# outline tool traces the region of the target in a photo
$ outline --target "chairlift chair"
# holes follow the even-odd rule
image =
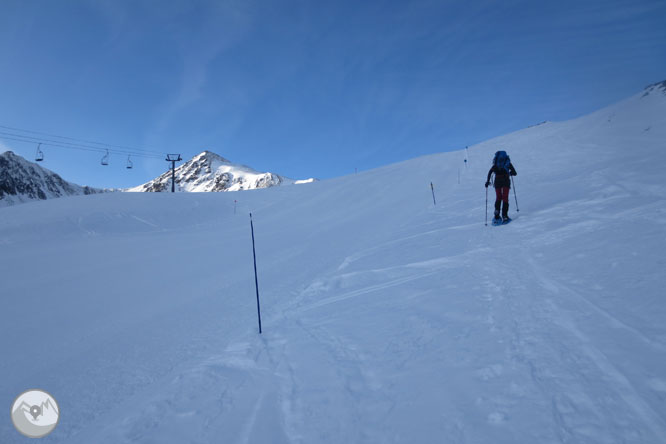
[[[133,163],[130,159],[130,156],[128,155],[127,163],[126,168],[128,169],[132,169],[133,167]]]
[[[106,166],[109,164],[109,153],[107,148],[106,153],[102,158],[101,161],[101,165]]]
[[[40,150],[41,143],[39,143],[37,149],[35,159],[38,162],[40,162],[44,160],[44,153]]]

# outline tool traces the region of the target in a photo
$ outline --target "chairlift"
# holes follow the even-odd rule
[[[133,163],[130,159],[131,156],[128,155],[128,157],[126,167],[128,169],[132,169],[133,167]]]
[[[39,143],[37,149],[35,159],[35,161],[40,162],[44,160],[44,153],[40,150],[41,143]]]
[[[101,161],[101,165],[106,166],[109,164],[109,152],[107,148],[106,153],[102,158]]]

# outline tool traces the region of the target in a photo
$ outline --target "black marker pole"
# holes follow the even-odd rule
[[[432,194],[433,200],[433,204],[436,205],[436,203],[434,189],[433,183],[432,182],[430,183],[431,187]]]
[[[255,243],[253,226],[252,215],[250,212],[251,230],[252,236],[253,256],[254,264],[255,286],[256,290],[257,308],[259,332],[260,335],[262,332],[261,318],[260,307],[260,303],[258,286],[257,269],[256,260]]]

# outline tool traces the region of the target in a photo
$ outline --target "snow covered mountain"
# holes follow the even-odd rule
[[[82,199],[52,200],[3,209],[0,221],[0,291],[7,296],[0,311],[0,397],[8,402],[35,384],[55,395],[63,415],[49,442],[106,444],[224,442],[287,444],[292,443],[540,443],[631,444],[663,443],[666,435],[666,180],[666,83],[658,83],[621,102],[571,121],[543,123],[469,147],[468,158],[464,151],[435,154],[303,187],[279,187],[246,194],[234,212],[235,195],[227,193],[108,193]],[[486,177],[494,151],[507,150],[518,172],[511,195],[511,225],[485,226]],[[259,335],[248,211],[253,213],[263,332]],[[9,420],[0,422],[0,442],[17,442],[17,435]],[[430,182],[438,200],[433,205]]]
[[[272,187],[287,184],[297,184],[311,182],[315,179],[299,180],[294,180],[270,172],[262,173],[243,165],[233,164],[228,160],[210,151],[204,151],[175,169],[176,186],[178,191],[195,192],[210,192],[246,190]],[[134,192],[159,192],[171,190],[171,172],[167,171],[159,177],[144,184],[127,190]]]
[[[645,97],[653,93],[661,94],[666,95],[666,80],[664,81],[655,83],[646,87],[644,92],[641,96],[641,97]]]
[[[66,181],[57,174],[25,159],[11,151],[7,151],[0,155],[0,207],[37,200],[43,200],[67,196],[94,194],[104,192],[104,190],[74,184]]]

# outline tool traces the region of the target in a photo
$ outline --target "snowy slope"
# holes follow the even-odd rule
[[[105,192],[103,190],[77,185],[63,180],[59,175],[32,162],[26,160],[10,151],[0,154],[0,207],[38,200],[42,200],[60,197]]]
[[[315,179],[300,180],[296,181],[270,172],[262,173],[245,166],[232,163],[228,160],[210,151],[204,151],[175,169],[175,180],[178,191],[195,192],[201,192],[236,191],[271,187],[286,184],[293,184],[310,183]],[[157,178],[145,184],[126,190],[137,192],[153,192],[170,191],[172,178],[170,170]]]
[[[0,277],[3,298],[0,373],[0,402],[8,406],[23,389],[38,387],[51,392],[60,404],[61,418],[56,431],[43,442],[90,443],[530,443],[661,443],[666,435],[666,306],[663,294],[666,238],[666,183],[663,179],[666,127],[666,88],[658,88],[574,121],[539,125],[471,147],[466,170],[462,152],[433,155],[305,187],[278,187],[245,194],[129,193],[68,198],[6,208],[0,221]],[[513,223],[500,227],[484,226],[485,177],[493,151],[507,149],[518,172],[516,183],[520,213],[511,195]],[[264,333],[258,336],[248,212],[254,216]],[[0,442],[28,442],[14,431],[7,417],[0,425]],[[432,204],[430,181],[437,192],[437,207]]]

